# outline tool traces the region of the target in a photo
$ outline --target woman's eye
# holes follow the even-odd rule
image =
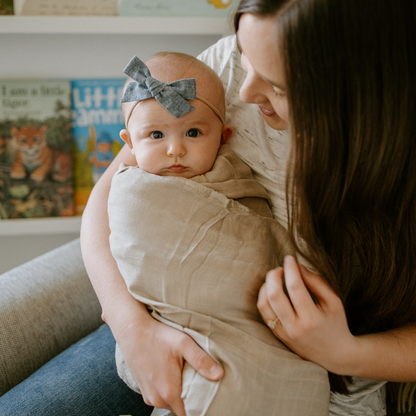
[[[163,133],[159,131],[155,131],[150,134],[150,136],[154,139],[160,139],[164,137]]]
[[[285,93],[284,93],[280,90],[276,88],[273,87],[273,90],[276,96],[281,97],[285,97]]]
[[[191,129],[187,132],[187,136],[190,137],[198,137],[200,134],[199,130],[195,129]]]

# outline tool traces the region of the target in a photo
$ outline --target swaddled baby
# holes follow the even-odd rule
[[[296,415],[320,415],[328,413],[328,405],[320,401],[329,391],[326,371],[311,363],[307,363],[287,349],[271,332],[262,320],[256,308],[257,294],[267,272],[282,263],[283,257],[292,252],[286,230],[273,220],[266,191],[253,177],[251,171],[226,144],[232,133],[232,127],[225,124],[224,88],[216,74],[203,63],[187,55],[163,52],[149,59],[146,65],[135,56],[124,70],[133,80],[127,86],[122,100],[126,126],[119,135],[129,146],[137,161],[137,166],[121,166],[113,178],[108,207],[111,249],[131,294],[146,305],[154,318],[188,334],[224,368],[224,378],[215,382],[206,380],[185,363],[183,374],[182,396],[187,416]],[[133,390],[140,391],[126,366],[121,353],[117,347],[116,356],[119,375]],[[155,415],[170,415],[168,410],[154,409]]]

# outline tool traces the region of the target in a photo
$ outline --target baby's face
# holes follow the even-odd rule
[[[139,167],[150,173],[162,176],[175,176],[188,178],[205,173],[210,170],[214,163],[221,143],[223,127],[221,121],[207,105],[197,99],[189,102],[195,107],[193,111],[179,118],[175,118],[154,99],[149,99],[140,102],[134,110],[129,122],[128,129],[132,146],[132,151]]]

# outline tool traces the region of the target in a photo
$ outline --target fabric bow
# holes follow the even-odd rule
[[[186,100],[196,99],[196,79],[183,79],[167,84],[152,77],[148,68],[136,55],[130,61],[123,72],[136,82],[130,82],[127,86],[121,101],[123,103],[128,102],[145,100],[150,98],[154,98],[167,110],[174,116],[178,118],[194,110],[194,107]]]

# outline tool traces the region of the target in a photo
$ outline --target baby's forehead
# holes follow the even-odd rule
[[[211,125],[217,117],[205,103],[197,99],[190,101],[194,108],[193,110],[183,116],[178,118],[167,112],[165,108],[158,103],[156,99],[152,98],[138,103],[134,112],[133,112],[131,120],[134,121],[139,128],[147,129],[150,128],[155,130],[158,129],[162,130],[167,129],[171,130],[176,129],[182,130],[191,126]]]
[[[146,64],[150,71],[152,77],[164,82],[169,83],[180,79],[191,78],[196,78],[197,83],[202,82],[212,77],[212,75],[209,68],[195,58],[191,57],[174,54],[169,54],[167,55],[157,55],[149,59]]]

